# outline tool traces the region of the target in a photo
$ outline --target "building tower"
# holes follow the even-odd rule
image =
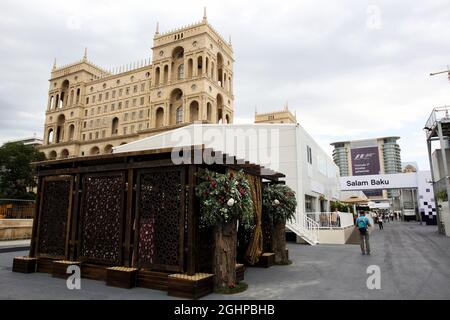
[[[380,138],[360,140],[335,142],[331,144],[334,148],[333,153],[333,159],[336,165],[339,167],[341,176],[346,176],[380,174],[387,174],[402,173],[402,168],[401,163],[400,148],[397,142],[401,137],[382,137]],[[396,190],[390,190],[381,194],[377,191],[365,191],[366,195],[373,199],[386,199],[400,196]],[[362,159],[360,155],[364,155],[365,162],[362,168],[360,163],[354,163]]]
[[[152,127],[172,127],[184,122],[189,123],[196,121],[205,121],[211,123],[233,123],[233,51],[230,43],[226,42],[208,23],[205,10],[203,20],[199,23],[165,33],[160,34],[158,25],[154,36],[153,55],[153,74],[151,104],[153,119]]]

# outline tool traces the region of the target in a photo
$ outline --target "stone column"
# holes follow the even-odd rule
[[[197,60],[198,58],[196,54],[193,58],[193,77],[197,77],[198,75],[198,60]]]

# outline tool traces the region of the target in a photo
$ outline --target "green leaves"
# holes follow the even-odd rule
[[[279,223],[284,222],[293,218],[296,210],[297,203],[294,191],[285,185],[279,184],[275,184],[271,185],[265,185],[263,192],[263,207],[265,212],[269,215],[269,219],[275,223]]]
[[[200,219],[201,225],[207,227],[214,226],[229,222],[235,218],[240,220],[242,224],[246,227],[250,226],[253,222],[253,203],[251,197],[249,184],[242,171],[234,173],[222,174],[215,172],[206,170],[198,175],[202,182],[196,186],[196,195],[200,198],[201,204],[201,215]]]
[[[29,191],[37,185],[34,176],[34,172],[30,162],[40,161],[44,160],[45,156],[43,153],[39,152],[32,146],[28,146],[21,143],[7,143],[0,147],[0,198],[27,199],[33,199],[35,195]]]

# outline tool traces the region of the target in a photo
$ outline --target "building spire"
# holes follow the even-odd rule
[[[56,62],[56,58],[54,58],[54,62],[53,65],[52,70],[56,70],[57,66],[56,65],[57,60]]]
[[[87,46],[84,50],[84,52],[83,61],[87,61]]]
[[[156,28],[155,35],[159,35],[159,22],[156,23]]]
[[[286,111],[288,111],[288,101],[286,101],[284,109]]]
[[[231,34],[230,36],[229,34],[229,46],[232,46]]]
[[[207,14],[206,5],[204,8],[204,13],[202,22],[205,23],[207,23]]]

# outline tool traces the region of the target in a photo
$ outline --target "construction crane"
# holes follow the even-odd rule
[[[448,74],[448,78],[450,82],[450,69],[448,65],[447,66],[447,70],[445,71],[436,72],[434,73],[430,73],[430,76],[432,76],[440,74],[446,73]]]

